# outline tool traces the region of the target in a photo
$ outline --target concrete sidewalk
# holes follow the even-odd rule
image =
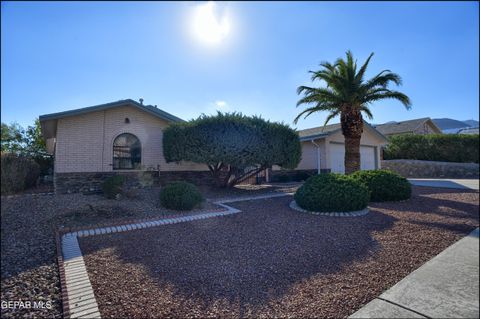
[[[479,190],[479,179],[433,179],[409,178],[410,183],[414,185],[420,186],[437,187],[449,188],[460,189],[464,189]]]
[[[479,318],[479,229],[477,229],[464,238],[454,244],[416,270],[378,297],[353,314],[349,318]]]

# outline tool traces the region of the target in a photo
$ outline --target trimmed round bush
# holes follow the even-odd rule
[[[40,167],[32,158],[11,153],[1,153],[1,194],[9,194],[19,192],[36,185],[38,179],[40,174]]]
[[[392,171],[386,170],[367,170],[365,171],[358,171],[350,175],[354,179],[358,180],[367,186],[370,192],[370,197],[372,202],[396,201],[409,199],[411,195],[411,185],[406,178],[403,177]]]
[[[321,212],[344,212],[361,210],[367,207],[369,200],[369,192],[367,187],[360,182],[348,176],[338,174],[331,173],[327,174],[322,174],[313,176],[307,179],[305,183],[298,189],[294,196],[296,203],[302,208],[310,211]]]
[[[120,194],[123,192],[123,187],[125,183],[126,180],[124,176],[120,175],[109,176],[104,182],[103,181],[102,188],[104,196],[110,199],[114,199]]]
[[[160,193],[160,199],[161,205],[168,209],[181,210],[190,210],[201,203],[203,199],[202,195],[196,186],[190,183],[180,181],[178,182],[173,182],[163,187]]]

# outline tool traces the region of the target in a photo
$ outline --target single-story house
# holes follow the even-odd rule
[[[54,181],[55,191],[60,193],[97,191],[106,177],[118,174],[126,175],[131,183],[144,184],[177,180],[189,180],[199,184],[212,184],[211,175],[206,165],[188,162],[174,163],[167,163],[163,155],[163,130],[169,125],[183,120],[152,105],[144,105],[142,100],[139,102],[129,99],[57,113],[43,115],[39,117],[43,137],[46,141],[48,151],[54,155]],[[315,173],[322,171],[344,173],[344,138],[339,124],[325,126],[299,131],[303,150],[302,159],[296,171],[306,170]],[[361,169],[380,169],[380,147],[386,144],[387,138],[366,123],[361,140]],[[275,167],[270,172],[274,174],[282,169]],[[268,172],[263,172],[263,176],[269,176]]]
[[[163,129],[172,123],[179,122],[183,120],[152,105],[146,105],[130,99],[126,99],[110,103],[39,116],[43,138],[47,141],[47,150],[54,155],[54,183],[56,192],[65,192],[92,191],[96,190],[105,178],[114,174],[119,173],[148,181],[153,179],[160,173],[165,180],[191,179],[192,176],[209,179],[209,172],[207,166],[189,162],[175,163],[166,163],[163,154]]]
[[[396,122],[394,121],[383,124],[375,125],[374,126],[379,132],[388,137],[388,136],[402,134],[419,134],[423,135],[426,134],[441,134],[442,130],[429,118],[425,118],[415,119],[404,121]]]
[[[302,146],[302,158],[296,170],[309,171],[313,171],[317,173],[326,172],[345,173],[344,160],[345,149],[344,138],[340,124],[331,124],[333,125],[322,126],[298,131]],[[380,148],[388,143],[387,138],[370,125],[365,122],[364,126],[364,130],[360,141],[361,169],[365,170],[380,169]],[[280,170],[280,168],[275,169]]]

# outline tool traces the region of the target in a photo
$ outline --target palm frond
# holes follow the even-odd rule
[[[360,110],[366,114],[369,119],[373,119],[373,116],[370,110],[367,106],[363,106],[359,108],[361,109]]]
[[[409,98],[409,97],[402,93],[397,91],[392,91],[388,90],[388,92],[370,94],[366,96],[365,97],[363,103],[371,103],[379,100],[388,99],[395,99],[399,101],[404,105],[407,110],[411,109],[411,102]]]

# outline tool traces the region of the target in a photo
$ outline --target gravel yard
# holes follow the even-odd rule
[[[1,317],[14,317],[33,316],[37,318],[44,317],[61,317],[60,283],[56,261],[55,230],[60,226],[76,227],[94,225],[101,223],[119,223],[134,219],[140,219],[166,215],[180,214],[160,207],[158,198],[159,188],[139,190],[131,194],[135,198],[124,198],[120,200],[109,200],[99,195],[68,194],[55,196],[49,195],[32,196],[28,195],[9,197],[2,196],[1,213],[1,301],[52,301],[52,309],[35,310],[31,309],[1,309]],[[206,197],[226,197],[240,193],[246,195],[253,195],[274,191],[273,187],[255,187],[243,186],[243,188],[226,191],[218,190],[211,191],[207,189],[202,190]],[[210,202],[205,202],[202,209],[207,210],[220,208]]]
[[[176,224],[123,233],[82,238],[80,242],[97,300],[103,317],[238,317],[242,316],[261,317],[346,317],[355,311],[479,225],[478,204],[479,192],[433,188],[415,187],[412,199],[398,203],[372,203],[370,213],[362,217],[327,217],[304,214],[289,209],[290,196],[272,199],[238,202],[231,205],[242,210],[240,214],[193,222]]]

